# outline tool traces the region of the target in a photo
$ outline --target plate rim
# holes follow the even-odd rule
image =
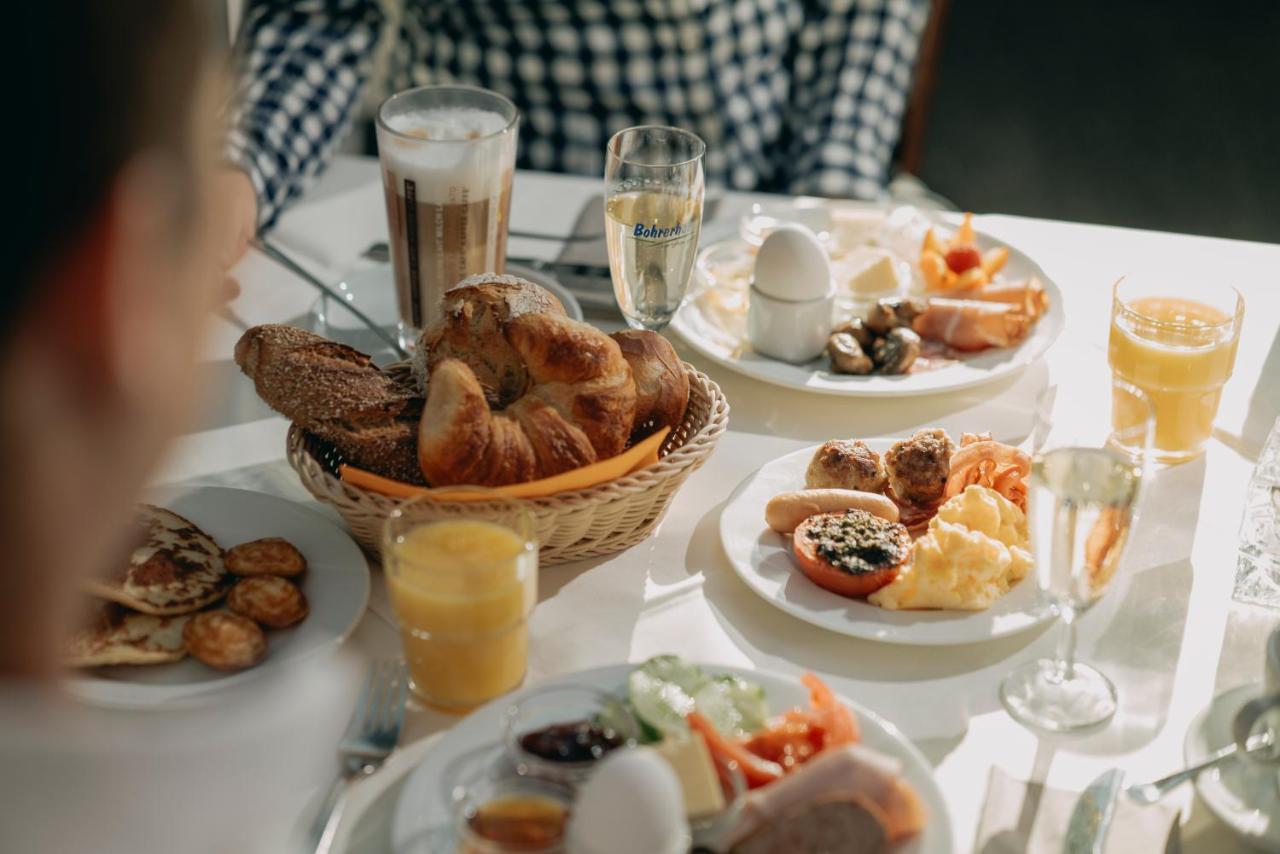
[[[1056,343],[1064,330],[1066,318],[1062,290],[1036,260],[1013,244],[998,240],[984,229],[975,228],[975,233],[980,241],[1008,247],[1011,257],[1030,268],[1032,274],[1043,280],[1050,297],[1050,309],[1039,323],[1052,321],[1042,347],[1021,358],[1014,359],[962,380],[934,387],[919,388],[908,385],[881,387],[868,386],[857,378],[850,378],[847,385],[811,385],[759,372],[742,360],[723,355],[707,345],[688,327],[684,317],[690,309],[687,300],[673,318],[669,327],[695,352],[721,366],[747,377],[777,387],[832,397],[893,398],[916,397],[944,394],[969,389],[1014,376],[1042,359]],[[712,248],[738,238],[730,236],[714,241],[699,249],[699,256]],[[877,209],[881,215],[887,214],[890,209]],[[811,370],[808,375],[812,378],[817,375]],[[691,275],[702,275],[695,269]],[[949,369],[943,368],[937,372],[941,374]]]
[[[894,724],[879,714],[838,691],[836,696],[853,711],[860,724],[870,721],[894,747],[893,756],[903,762],[904,770],[917,769],[926,784],[920,794],[929,809],[929,821],[939,826],[938,851],[955,851],[954,827],[945,794],[937,781],[935,767],[915,744]],[[623,684],[628,674],[639,666],[642,662],[598,666],[555,675],[524,685],[516,691],[493,700],[476,709],[439,734],[446,737],[468,722],[478,727],[477,718],[493,716],[506,706],[519,700],[529,692],[556,685],[575,682],[596,686],[606,682]],[[431,747],[424,750],[413,767],[406,772],[391,814],[391,851],[397,854],[407,851],[405,842],[431,829],[412,822],[424,814],[417,804],[417,797],[425,783],[422,778],[429,773],[428,764],[431,755],[445,739],[437,737]],[[705,670],[734,675],[760,682],[768,692],[770,683],[785,683],[804,691],[798,677],[766,668],[749,668],[694,659],[693,663]]]
[[[273,664],[268,661],[256,667],[228,674],[223,678],[191,685],[159,685],[104,679],[76,674],[62,680],[65,690],[79,701],[102,708],[142,710],[189,708],[210,704],[227,692],[236,690],[272,673],[286,662],[278,661]],[[249,494],[285,504],[305,517],[323,523],[342,539],[359,559],[364,572],[351,574],[360,576],[360,595],[350,601],[359,603],[359,609],[353,608],[353,616],[341,632],[325,641],[316,643],[289,658],[287,662],[299,662],[336,649],[348,640],[358,627],[367,611],[372,592],[372,579],[364,554],[346,531],[322,514],[293,500],[264,491],[212,484],[155,485],[145,491],[138,502],[165,503],[197,493],[231,493],[235,495]]]
[[[1051,609],[1045,604],[1041,604],[1039,616],[1027,611],[1013,612],[1027,614],[1027,622],[979,637],[921,637],[911,635],[911,627],[887,626],[895,631],[889,636],[878,636],[868,631],[859,630],[860,622],[848,621],[841,627],[824,621],[807,609],[792,605],[763,589],[757,582],[758,575],[752,566],[749,571],[735,558],[730,546],[729,528],[731,511],[753,481],[767,468],[793,458],[810,458],[823,443],[817,443],[782,455],[760,466],[741,480],[723,506],[718,525],[721,547],[725,558],[739,579],[755,594],[778,610],[794,618],[830,632],[873,642],[916,647],[950,646],[983,643],[1023,633],[1054,619]],[[882,437],[863,439],[875,451],[882,453],[897,439]],[[831,592],[827,595],[850,601]],[[976,611],[971,615],[982,615],[985,611]],[[760,521],[761,531],[765,530],[764,521]],[[1031,581],[1030,577],[1024,578],[1023,583]],[[887,624],[877,624],[882,630]]]

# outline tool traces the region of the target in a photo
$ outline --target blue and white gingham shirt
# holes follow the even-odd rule
[[[258,192],[261,224],[267,226],[322,168],[350,124],[376,66],[381,70],[370,98],[426,83],[467,83],[491,89],[510,98],[522,110],[518,162],[524,168],[602,175],[606,142],[614,131],[637,124],[669,124],[691,129],[705,140],[707,182],[731,188],[841,197],[876,198],[885,185],[930,0],[294,0],[254,0],[246,11],[239,39],[239,70],[227,156],[248,172]]]

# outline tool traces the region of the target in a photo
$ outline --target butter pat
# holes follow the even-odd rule
[[[724,796],[711,755],[703,738],[695,733],[686,738],[669,737],[655,747],[656,753],[670,764],[680,782],[684,797],[686,816],[696,818],[717,814],[726,807]]]
[[[853,272],[848,282],[849,289],[854,295],[867,296],[896,292],[900,286],[893,257],[887,253],[875,251],[870,262]]]

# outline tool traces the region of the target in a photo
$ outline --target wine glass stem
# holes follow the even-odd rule
[[[1073,679],[1076,649],[1076,610],[1068,605],[1061,608],[1061,620],[1063,625],[1059,637],[1057,653],[1057,667],[1061,680],[1066,681]]]

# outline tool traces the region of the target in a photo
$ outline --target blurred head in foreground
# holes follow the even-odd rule
[[[2,232],[7,266],[0,294],[0,533],[5,594],[0,600],[0,675],[47,676],[56,668],[58,641],[75,615],[77,580],[105,564],[117,550],[135,498],[171,438],[186,424],[197,389],[193,371],[204,325],[222,286],[211,227],[217,216],[210,188],[216,167],[221,80],[209,5],[193,0],[83,0],[18,4],[4,61],[11,99],[6,135],[14,137],[7,178],[17,183]]]

